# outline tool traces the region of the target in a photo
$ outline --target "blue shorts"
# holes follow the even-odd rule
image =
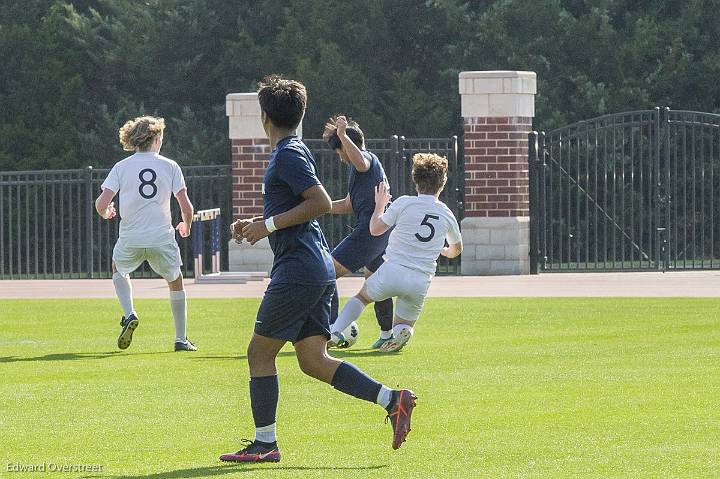
[[[294,343],[311,336],[324,336],[329,339],[330,335],[329,326],[331,303],[335,288],[335,282],[328,285],[308,285],[285,283],[275,283],[271,282],[266,291],[258,311],[254,330],[256,334],[266,337],[290,341]]]
[[[389,231],[380,236],[374,236],[370,234],[368,225],[357,227],[333,249],[332,255],[335,260],[350,271],[354,273],[364,267],[372,272],[376,271],[383,262],[382,258],[388,243],[389,236],[391,231]]]

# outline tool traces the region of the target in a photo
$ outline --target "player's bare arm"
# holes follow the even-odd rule
[[[373,236],[379,236],[387,232],[390,227],[381,218],[391,198],[387,183],[381,182],[375,187],[375,209],[370,220],[369,228],[370,232]]]
[[[332,205],[330,213],[333,214],[349,214],[353,213],[352,204],[349,193],[346,197],[340,200],[336,200],[332,201]]]
[[[452,244],[442,249],[440,253],[441,255],[450,259],[454,258],[458,256],[462,253],[463,249],[463,242],[456,243]]]
[[[342,149],[345,153],[348,160],[358,172],[365,172],[369,170],[370,166],[370,162],[363,156],[361,151],[349,137],[346,133],[346,129],[348,124],[347,119],[343,116],[338,116],[335,122],[338,137],[342,144]]]
[[[194,212],[194,208],[187,194],[187,189],[181,189],[175,196],[180,207],[182,219],[183,221],[176,226],[176,229],[179,233],[181,237],[186,238],[190,235]]]
[[[117,193],[109,189],[105,188],[99,197],[96,199],[95,204],[96,210],[100,216],[104,219],[111,219],[115,217],[117,213],[113,201],[112,201],[116,194]]]
[[[276,229],[281,229],[307,222],[329,212],[332,207],[332,201],[322,185],[316,185],[307,189],[301,194],[303,201],[295,207],[285,212],[274,216],[272,220]],[[253,245],[270,234],[266,222],[257,221],[245,226],[242,231],[242,235]]]

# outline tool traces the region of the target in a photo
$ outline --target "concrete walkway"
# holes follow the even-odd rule
[[[720,297],[720,271],[699,272],[641,273],[551,273],[529,276],[469,276],[435,277],[428,295],[439,297],[574,297],[592,296],[615,297]],[[0,299],[19,298],[35,299],[46,298],[114,298],[114,292],[111,280],[0,280]],[[200,298],[261,297],[270,280],[266,280],[239,284],[196,284],[191,279],[185,281],[189,298]],[[132,281],[136,298],[167,298],[167,285],[163,280],[140,279]],[[338,285],[341,296],[347,297],[355,294],[362,285],[363,279],[359,277],[340,278]]]

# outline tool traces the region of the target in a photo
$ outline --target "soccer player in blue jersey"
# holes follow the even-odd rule
[[[375,208],[375,187],[380,182],[388,182],[383,167],[376,155],[365,149],[364,135],[356,121],[348,121],[343,115],[331,119],[325,126],[323,137],[332,149],[336,152],[343,163],[348,165],[348,193],[346,197],[332,202],[331,214],[356,214],[356,221],[351,234],[346,237],[333,249],[332,254],[336,278],[364,269],[366,278],[376,271],[383,262],[383,255],[387,246],[390,231],[380,236],[371,235],[369,229],[370,218]],[[372,344],[371,348],[378,349],[385,343],[392,339],[393,315],[393,301],[391,297],[386,300],[375,302],[374,307],[378,324],[381,330],[379,339]],[[348,344],[340,331],[331,337],[329,345],[333,347],[347,347]],[[331,324],[335,322],[338,315],[339,299],[337,289],[332,301]]]
[[[316,175],[316,166],[312,154],[295,133],[304,115],[307,97],[305,88],[301,83],[274,75],[261,80],[258,92],[262,125],[273,149],[263,179],[263,216],[237,221],[233,224],[234,238],[254,244],[267,236],[274,255],[271,279],[258,311],[254,331],[247,350],[250,378],[250,403],[256,428],[255,439],[238,452],[221,455],[220,460],[231,462],[276,462],[281,459],[276,439],[276,416],[279,394],[279,386],[275,357],[288,340],[293,343],[300,368],[306,374],[329,384],[341,392],[381,405],[386,409],[393,428],[393,449],[399,448],[410,430],[410,418],[417,397],[409,390],[392,390],[370,377],[353,365],[328,356],[326,346],[328,338],[331,300],[335,290],[335,275],[331,254],[316,218],[331,210],[331,200]]]

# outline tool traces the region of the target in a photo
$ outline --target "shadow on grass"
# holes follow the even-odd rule
[[[187,356],[193,359],[208,360],[246,360],[247,356],[243,354],[230,356],[202,356],[193,354]],[[296,356],[294,351],[281,351],[276,357],[294,357]]]
[[[209,467],[201,467],[189,469],[182,469],[145,475],[119,475],[101,476],[97,475],[89,476],[84,476],[83,479],[166,479],[210,477],[217,476],[262,470],[269,471],[273,470],[320,471],[347,470],[353,470],[364,471],[382,469],[388,465],[362,466],[284,466],[270,464],[260,465],[249,463],[247,464],[232,464]]]
[[[337,349],[332,349],[328,352],[332,357],[341,358],[368,357],[379,357],[397,354],[400,352],[395,352],[389,353],[385,352],[375,349],[345,349],[341,350]]]
[[[171,351],[159,352],[131,353],[125,353],[121,351],[113,351],[111,352],[85,353],[62,353],[48,354],[43,356],[31,357],[18,357],[14,356],[0,357],[0,363],[26,362],[43,361],[66,361],[92,359],[102,359],[114,357],[131,356],[148,355],[175,354]]]
[[[333,349],[328,352],[332,357],[339,358],[353,358],[371,356],[387,356],[399,353],[388,353],[373,349],[361,349],[343,350]],[[238,355],[228,356],[202,356],[196,355],[188,356],[193,359],[208,360],[246,360],[247,356],[243,354]],[[278,357],[295,357],[296,355],[294,351],[281,351],[278,355]]]

